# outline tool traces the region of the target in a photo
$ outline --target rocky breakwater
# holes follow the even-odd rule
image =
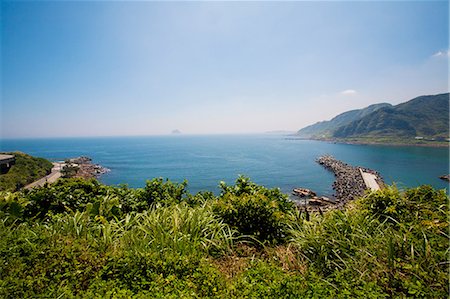
[[[339,160],[338,160],[328,154],[317,159],[317,162],[329,170],[333,172],[336,178],[335,182],[333,184],[333,188],[335,191],[335,198],[339,203],[344,204],[348,201],[362,196],[368,188],[361,174],[360,169],[365,172],[375,174],[378,182],[382,185],[382,180],[379,174],[375,171],[366,168],[354,167]]]
[[[91,178],[96,178],[103,174],[105,174],[111,170],[98,164],[93,164],[91,158],[84,156],[80,156],[82,157],[72,158],[65,161],[66,165],[66,169],[69,174],[72,169],[72,174],[67,177],[79,177],[88,179]]]

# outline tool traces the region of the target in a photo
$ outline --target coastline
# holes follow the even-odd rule
[[[110,171],[111,170],[99,164],[93,164],[91,157],[82,156],[75,158],[71,158],[65,161],[65,165],[62,171],[66,170],[66,177],[78,177],[86,179],[97,178],[102,175]],[[72,173],[70,172],[72,168]]]
[[[363,145],[377,145],[397,147],[403,146],[414,147],[420,147],[443,148],[450,148],[450,142],[432,141],[429,143],[400,142],[392,141],[375,141],[353,140],[338,139],[326,138],[311,138],[297,137],[292,135],[285,139],[292,140],[306,140],[326,142],[340,144]]]
[[[46,184],[50,184],[55,182],[61,178],[79,178],[88,179],[97,178],[111,170],[98,164],[92,163],[92,159],[88,157],[83,156],[75,158],[71,158],[64,161],[52,162],[53,166],[51,172],[47,175],[25,186],[24,185],[24,189],[31,189],[37,187],[41,187]]]
[[[399,142],[401,143],[389,142],[374,142],[354,141],[329,141],[332,142],[345,144],[360,145],[375,145],[390,146],[394,147],[401,146],[416,147],[420,147],[441,148],[446,148],[450,147],[450,144],[446,144],[442,143],[437,144],[428,143],[430,144],[418,143],[405,143]]]

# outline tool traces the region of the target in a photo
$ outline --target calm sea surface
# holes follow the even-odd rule
[[[101,176],[100,181],[108,185],[127,184],[131,187],[143,187],[147,178],[162,177],[180,182],[186,178],[189,183],[189,190],[194,193],[200,190],[217,191],[217,184],[222,181],[232,184],[239,174],[249,176],[254,182],[271,187],[279,187],[287,194],[293,187],[305,187],[316,191],[321,195],[333,195],[331,187],[335,176],[316,163],[315,159],[321,155],[330,154],[350,164],[371,168],[380,172],[387,183],[396,182],[399,187],[412,187],[422,184],[430,184],[438,188],[448,188],[449,184],[437,178],[441,175],[449,173],[449,152],[447,148],[349,145],[305,140],[290,140],[283,136],[265,135],[217,135],[213,136],[171,136],[83,138],[29,139],[0,140],[0,151],[20,151],[55,161],[83,155],[91,157],[93,161],[111,169],[111,173]]]

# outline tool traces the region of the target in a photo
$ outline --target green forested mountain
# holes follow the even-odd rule
[[[298,131],[297,133],[300,137],[309,138],[316,138],[331,137],[335,129],[342,126],[346,125],[354,121],[358,120],[367,115],[382,108],[391,107],[391,105],[387,103],[382,103],[380,104],[374,104],[362,109],[353,110],[342,113],[335,117],[329,121],[322,121],[306,127]]]
[[[384,107],[346,125],[341,126],[334,131],[333,137],[343,138],[350,137],[412,137],[419,136],[427,138],[448,138],[449,134],[449,93],[426,96],[421,96],[404,103],[391,107]]]
[[[421,96],[404,103],[394,106],[385,103],[372,105],[366,108],[359,110],[354,110],[343,113],[330,120],[317,123],[299,130],[297,134],[301,137],[316,139],[343,138],[365,138],[369,137],[380,138],[413,138],[417,136],[423,137],[426,139],[446,139],[449,135],[449,93],[435,95]]]

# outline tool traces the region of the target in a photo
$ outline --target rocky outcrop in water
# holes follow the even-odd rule
[[[92,159],[88,157],[84,156],[83,156],[75,158],[69,159],[65,162],[69,165],[71,165],[77,168],[76,174],[73,176],[75,177],[90,178],[96,178],[103,174],[104,174],[110,171],[111,170],[98,164],[96,164],[92,163]]]

